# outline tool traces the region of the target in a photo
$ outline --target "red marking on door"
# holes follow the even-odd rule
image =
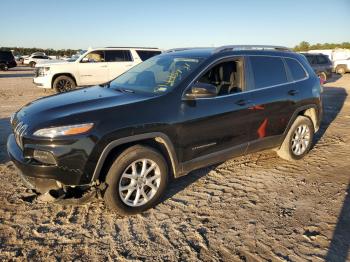
[[[259,138],[262,138],[266,136],[266,128],[268,123],[268,119],[266,117],[263,122],[261,124],[257,130],[257,131]]]

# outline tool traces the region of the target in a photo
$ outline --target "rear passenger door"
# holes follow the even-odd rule
[[[108,81],[112,80],[123,73],[128,70],[135,65],[134,64],[131,54],[130,50],[107,50],[105,51],[106,57],[106,61],[108,64],[109,72]]]
[[[296,107],[296,102],[299,95],[299,91],[291,81],[288,73],[286,70],[284,58],[276,56],[249,56],[249,61],[251,73],[251,80],[248,87],[251,92],[251,96],[254,106],[250,107],[252,112],[251,116],[250,141],[249,150],[257,150],[275,146],[280,143],[279,139],[285,130],[290,119]]]

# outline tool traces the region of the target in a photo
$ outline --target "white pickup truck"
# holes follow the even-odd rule
[[[102,84],[112,80],[132,67],[153,56],[160,54],[161,50],[154,48],[136,48],[109,47],[105,48],[98,48],[92,49],[83,54],[77,59],[75,61],[58,63],[53,63],[37,64],[33,81],[38,87],[45,88],[53,88],[58,92],[64,92],[72,90],[79,86],[88,86]]]

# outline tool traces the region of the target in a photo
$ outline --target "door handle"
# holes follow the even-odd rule
[[[106,68],[108,66],[106,65],[103,65],[99,67],[103,68]]]
[[[242,100],[239,100],[235,103],[240,106],[244,106],[248,104],[251,104],[253,102],[250,100],[240,99]]]
[[[297,90],[289,90],[288,93],[289,95],[293,96],[299,93],[299,91]]]

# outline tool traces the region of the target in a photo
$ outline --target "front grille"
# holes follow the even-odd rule
[[[14,129],[14,133],[15,139],[18,145],[23,149],[23,136],[25,133],[28,127],[29,126],[23,123],[24,122],[19,122]]]

